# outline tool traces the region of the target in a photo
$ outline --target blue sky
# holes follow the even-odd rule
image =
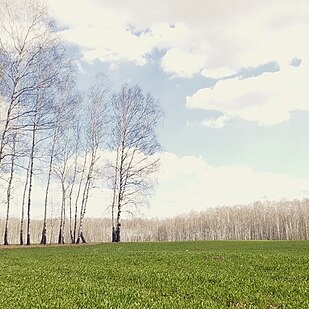
[[[70,47],[70,52],[79,69],[81,87],[86,87],[97,72],[104,72],[117,88],[124,82],[138,83],[144,91],[150,91],[161,103],[165,112],[164,127],[160,129],[160,138],[164,151],[162,155],[162,169],[159,175],[157,192],[151,201],[151,208],[142,212],[150,216],[165,216],[222,205],[231,205],[265,199],[277,200],[309,197],[309,95],[307,83],[309,71],[309,1],[241,0],[234,1],[182,0],[150,0],[146,1],[94,0],[49,0],[50,9],[59,26],[61,35]],[[94,205],[89,212],[94,216],[98,210]]]

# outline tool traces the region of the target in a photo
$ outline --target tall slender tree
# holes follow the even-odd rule
[[[107,130],[109,122],[109,107],[110,97],[109,98],[110,89],[109,82],[104,75],[98,74],[94,84],[89,90],[85,98],[86,102],[85,106],[87,109],[85,120],[85,162],[87,162],[87,166],[84,170],[84,175],[85,177],[83,190],[81,200],[80,214],[78,230],[76,239],[76,243],[86,242],[83,230],[83,224],[86,212],[90,189],[91,189],[94,181],[98,173],[98,169],[97,165],[100,157],[100,151],[102,151],[107,141]]]
[[[37,143],[40,139],[38,135],[43,126],[45,127],[48,122],[48,111],[52,110],[49,90],[57,83],[59,76],[63,74],[63,62],[65,50],[54,28],[53,21],[49,18],[46,6],[41,1],[31,0],[22,1],[14,0],[0,0],[0,66],[1,70],[0,87],[0,98],[5,111],[0,139],[0,168],[12,148],[10,137],[13,130],[23,137],[28,134],[30,143],[29,156],[29,162],[25,187],[25,193],[27,190],[27,244],[30,244],[30,219],[31,197],[35,155]],[[23,207],[21,223],[21,243],[23,243],[23,229],[24,211]]]
[[[47,224],[47,213],[49,198],[49,192],[54,164],[57,148],[57,143],[62,139],[63,135],[68,135],[63,132],[69,132],[69,134],[72,132],[70,129],[72,122],[78,121],[76,117],[76,112],[78,108],[79,97],[75,91],[75,84],[72,78],[72,72],[69,65],[65,73],[62,73],[66,76],[60,78],[58,87],[55,88],[56,92],[54,95],[54,99],[56,100],[54,114],[52,121],[51,132],[49,143],[50,147],[49,152],[48,164],[47,173],[47,179],[45,192],[44,205],[44,210],[42,231],[41,244],[46,244],[47,240],[46,234]],[[69,138],[73,138],[71,135]]]
[[[114,95],[112,102],[112,119],[113,123],[111,137],[111,149],[115,154],[115,161],[110,163],[113,174],[111,180],[113,191],[113,197],[111,209],[112,217],[112,242],[120,242],[121,213],[131,211],[132,207],[137,207],[142,204],[147,202],[147,198],[154,187],[154,175],[159,167],[159,158],[155,155],[160,149],[156,131],[162,115],[161,109],[158,103],[150,94],[144,95],[141,89],[137,86],[132,87],[124,85],[119,94]]]
[[[9,222],[10,208],[12,196],[12,191],[13,179],[15,171],[16,150],[16,140],[17,132],[13,132],[12,137],[12,148],[10,170],[10,175],[8,180],[7,193],[7,200],[6,198],[7,207],[5,224],[4,239],[4,245],[8,245],[9,244],[8,239],[8,226]]]

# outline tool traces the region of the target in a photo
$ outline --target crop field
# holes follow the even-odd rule
[[[0,248],[0,263],[1,267],[0,278],[0,308],[273,308],[309,308],[309,241],[207,241],[201,242],[150,243],[128,243],[51,247],[39,247],[6,249]]]

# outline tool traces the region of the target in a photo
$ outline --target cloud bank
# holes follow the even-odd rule
[[[142,207],[136,215],[150,217],[166,217],[188,212],[193,209],[198,211],[217,206],[231,206],[237,204],[243,204],[265,199],[274,200],[301,198],[308,197],[309,179],[290,177],[284,174],[255,172],[249,166],[235,166],[231,165],[215,167],[209,164],[202,158],[194,156],[178,156],[172,153],[165,152],[160,154],[162,167],[158,175],[158,185],[155,193],[150,202],[150,208]],[[94,217],[109,216],[108,208],[111,203],[112,195],[111,190],[106,188],[104,180],[96,184],[96,189],[91,191],[87,208],[87,216]],[[42,218],[43,212],[43,194],[45,187],[44,181],[38,179],[33,186],[33,204],[31,212],[33,218]],[[49,216],[59,216],[61,203],[58,184],[53,182],[50,194]],[[17,198],[12,201],[11,216],[19,216],[21,201]],[[16,187],[14,196],[22,197],[23,185]],[[0,211],[1,216],[5,216],[5,206]]]
[[[218,81],[213,88],[204,88],[199,90],[194,94],[186,98],[186,107],[193,109],[198,109],[215,110],[231,117],[238,117],[249,121],[253,121],[257,122],[261,125],[272,125],[289,120],[289,113],[294,110],[300,110],[309,111],[309,94],[306,80],[309,73],[309,63],[307,62],[297,66],[288,66],[283,68],[277,72],[268,72],[253,78],[247,78],[243,79],[237,78],[227,79]]]
[[[309,45],[307,38],[309,31],[309,2],[305,0],[293,1],[282,0],[242,1],[211,1],[197,0],[193,2],[170,0],[143,1],[97,0],[68,0],[64,2],[59,0],[48,1],[52,13],[63,30],[62,34],[65,40],[80,47],[84,61],[91,62],[97,59],[109,63],[114,67],[123,62],[133,62],[137,65],[145,65],[154,55],[155,51],[161,51],[159,61],[162,71],[173,77],[190,78],[197,74],[219,80],[214,89],[201,89],[187,99],[186,104],[188,108],[209,109],[221,112],[228,117],[238,117],[264,125],[271,125],[289,120],[289,112],[296,109],[309,110],[309,104],[305,81],[309,73],[308,65]],[[277,72],[267,73],[247,79],[234,78],[242,77],[241,72],[247,68],[256,68],[270,62],[278,63],[281,70]],[[210,127],[223,127],[210,124],[205,124]]]
[[[241,67],[256,66],[262,63],[276,60],[280,64],[285,63],[294,57],[302,58],[308,54],[308,40],[304,40],[308,33],[309,25],[309,1],[301,0],[296,2],[268,0],[256,1],[211,1],[197,0],[193,2],[171,0],[167,1],[161,0],[143,2],[136,0],[124,2],[107,0],[99,1],[68,0],[64,2],[59,0],[48,1],[54,15],[60,24],[67,27],[63,32],[64,37],[69,41],[83,47],[84,58],[90,60],[98,58],[104,61],[134,61],[139,64],[147,63],[147,56],[157,49],[165,50],[161,63],[163,70],[168,73],[184,77],[190,77],[194,74],[203,72],[206,76],[208,69],[212,77],[212,72],[237,72]]]
[[[159,175],[157,192],[152,200],[152,207],[146,212],[148,215],[161,217],[170,216],[180,213],[188,212],[190,209],[201,210],[211,207],[220,206],[232,206],[232,205],[249,203],[264,199],[273,200],[303,198],[308,196],[309,179],[293,178],[283,174],[262,172],[256,172],[247,166],[235,166],[231,165],[216,167],[209,164],[204,159],[194,156],[189,156],[179,157],[172,153],[162,153],[162,169]]]

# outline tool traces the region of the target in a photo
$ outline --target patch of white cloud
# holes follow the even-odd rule
[[[211,69],[213,70],[204,69],[201,71],[201,75],[207,78],[218,79],[220,79],[231,76],[236,74],[237,72],[234,71],[230,69],[226,68],[219,68],[217,69]]]
[[[230,116],[226,115],[222,115],[215,119],[211,119],[202,121],[201,125],[207,128],[220,129],[222,129],[227,123],[231,118]]]
[[[269,126],[289,120],[290,112],[297,109],[302,110],[309,111],[309,94],[306,80],[309,73],[309,64],[306,62],[297,67],[288,65],[278,72],[268,72],[253,78],[241,79],[237,78],[222,80],[218,81],[213,88],[206,88],[198,90],[194,95],[186,97],[186,107],[193,109],[198,109],[215,110],[231,117],[239,117],[245,120],[258,122],[260,125]]]
[[[147,61],[147,57],[156,49],[167,49],[176,46],[180,46],[183,42],[184,38],[188,37],[188,32],[185,25],[180,23],[172,24],[158,20],[141,28],[139,26],[139,16],[128,16],[117,9],[117,5],[108,6],[104,1],[100,2],[94,0],[86,1],[78,1],[68,0],[64,2],[59,0],[52,1],[48,1],[52,14],[60,25],[66,29],[62,31],[62,36],[66,41],[80,46],[82,50],[83,60],[90,62],[97,59],[113,63],[125,61],[130,61],[134,62],[138,65],[144,65]],[[74,7],[74,15],[71,8]],[[124,6],[128,5],[123,2]]]
[[[279,1],[272,0],[250,1],[211,1],[197,0],[193,2],[170,0],[152,0],[145,2],[137,0],[126,1],[105,0],[101,1],[93,0],[69,0],[65,1],[55,0],[48,0],[49,4],[58,21],[68,28],[62,33],[67,40],[83,47],[83,53],[86,60],[100,59],[104,61],[134,61],[141,66],[147,62],[147,57],[156,49],[167,50],[161,61],[163,70],[170,74],[190,78],[193,74],[202,72],[207,75],[207,71],[218,76],[216,70],[237,72],[240,68],[254,66],[271,61],[276,61],[282,66],[296,56],[302,59],[308,55],[309,43],[306,39],[309,29],[309,2],[305,0],[293,1]]]
[[[163,217],[172,216],[192,210],[202,210],[211,207],[251,203],[266,198],[272,200],[290,199],[308,197],[305,192],[308,192],[309,178],[293,178],[284,174],[255,172],[250,167],[242,165],[229,165],[216,167],[211,165],[201,157],[193,156],[178,156],[172,153],[164,152],[159,155],[161,160],[161,169],[158,174],[158,184],[154,194],[150,201],[150,207],[142,207],[137,214],[149,217]],[[106,180],[96,180],[95,188],[91,190],[87,207],[86,216],[91,217],[105,217],[110,215],[110,207],[112,199],[112,191],[106,187]],[[36,179],[33,188],[31,215],[32,219],[39,219],[43,217],[45,182],[40,179]],[[59,217],[61,206],[60,183],[53,178],[49,196],[48,216]],[[21,180],[18,185],[15,181],[14,188],[14,196],[11,207],[11,216],[19,217],[21,212],[21,201],[23,185]],[[111,154],[107,152],[101,157],[102,161],[110,159]],[[0,207],[0,216],[5,216],[5,207]],[[3,191],[3,200],[6,192]]]
[[[152,200],[151,207],[145,213],[150,216],[157,216],[161,217],[170,216],[194,210],[202,210],[209,207],[224,206],[222,205],[230,206],[238,204],[245,204],[264,199],[275,200],[280,200],[284,198],[290,199],[307,197],[305,193],[309,184],[309,179],[293,178],[284,174],[272,173],[260,173],[253,171],[249,166],[225,166],[215,167],[209,164],[202,158],[194,156],[189,156],[179,157],[172,153],[165,153],[161,154],[162,168],[158,178],[158,187],[155,195]]]
[[[205,56],[197,53],[195,54],[188,51],[172,48],[167,51],[165,55],[162,59],[161,64],[162,67],[165,72],[170,73],[176,76],[191,78],[195,74],[200,72],[201,68],[205,65]]]

